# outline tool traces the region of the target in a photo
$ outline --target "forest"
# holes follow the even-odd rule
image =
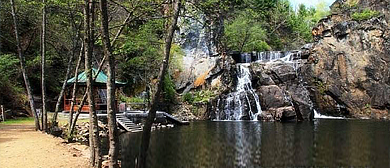
[[[296,9],[286,0],[240,0],[234,1],[212,0],[195,0],[186,2],[180,14],[181,23],[185,23],[189,19],[195,19],[203,25],[208,27],[214,42],[218,47],[218,53],[227,53],[231,51],[240,51],[245,52],[299,49],[302,45],[313,41],[311,30],[322,17],[326,16],[329,10],[324,3],[319,3],[317,7],[307,7],[301,4]],[[54,106],[60,92],[62,83],[66,78],[68,66],[73,75],[82,43],[83,31],[83,2],[79,1],[60,0],[43,2],[39,1],[22,1],[15,1],[21,48],[26,62],[26,72],[29,78],[33,95],[41,96],[41,70],[42,46],[41,42],[42,30],[42,10],[45,5],[46,12],[45,49],[47,98],[50,111],[54,111]],[[142,0],[136,1],[108,1],[109,32],[112,39],[116,38],[112,48],[116,63],[116,76],[118,81],[125,81],[129,84],[119,95],[123,100],[136,101],[138,100],[128,98],[138,96],[158,76],[158,70],[164,55],[162,51],[169,21],[168,14],[163,12],[171,2],[163,1]],[[0,104],[6,103],[7,108],[28,110],[28,101],[17,54],[17,50],[10,3],[2,0],[1,9],[0,31],[1,37],[0,41],[1,97]],[[96,30],[93,48],[92,67],[98,68],[103,56],[103,43],[100,28],[100,17],[96,17]],[[174,69],[180,69],[182,52],[179,44],[173,43],[169,74],[173,74]],[[175,88],[166,87],[166,96],[175,94]],[[81,65],[79,72],[85,68]],[[97,16],[101,12],[97,10]],[[166,80],[172,80],[168,76]]]

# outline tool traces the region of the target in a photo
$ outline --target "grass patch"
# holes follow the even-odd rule
[[[352,14],[352,19],[357,21],[361,21],[370,19],[374,17],[376,17],[380,15],[380,12],[371,10],[369,9],[365,9],[361,12],[357,12]]]
[[[24,124],[22,125],[29,124],[33,124],[34,122],[34,118],[32,117],[22,117],[24,118],[11,119],[7,119],[3,122],[0,122],[0,125],[9,125]]]

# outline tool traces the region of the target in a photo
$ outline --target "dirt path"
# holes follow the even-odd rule
[[[88,167],[88,156],[89,156],[87,147],[83,145],[68,144],[64,143],[64,140],[36,131],[32,125],[0,125],[0,167],[3,168],[83,168]]]

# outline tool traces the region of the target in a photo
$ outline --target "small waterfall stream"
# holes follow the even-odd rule
[[[223,109],[222,107],[223,112],[221,113],[218,109],[217,112],[216,120],[257,120],[257,116],[262,113],[260,102],[258,96],[252,87],[251,74],[249,68],[250,64],[246,63],[241,64],[237,64],[237,84],[234,92],[230,93],[227,97],[223,102]],[[220,106],[220,101],[219,99],[216,106]]]
[[[261,108],[258,95],[255,92],[252,86],[251,78],[251,74],[248,67],[250,65],[246,64],[240,64],[239,67],[238,79],[236,91],[240,93],[244,93],[246,100],[249,104],[248,106],[249,108],[249,116],[251,116],[250,120],[257,120],[257,115],[260,114],[261,114]],[[256,107],[256,111],[257,113],[255,115],[252,109],[250,104],[250,100],[248,97],[248,92],[254,98]]]
[[[315,110],[313,110],[314,112],[314,119],[346,119],[343,117],[339,117],[329,116],[323,115],[319,113]]]

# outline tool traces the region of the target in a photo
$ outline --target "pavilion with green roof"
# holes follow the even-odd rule
[[[107,76],[103,71],[100,71],[97,77],[96,78],[94,85],[106,85],[108,77]],[[87,78],[85,72],[81,72],[83,73],[78,74],[78,79],[77,81],[78,85],[86,85]],[[67,81],[67,85],[73,85],[77,79],[74,77],[68,80]],[[123,82],[121,82],[115,81],[117,87],[125,86],[127,84]],[[92,72],[93,76],[95,76],[98,70],[96,68],[92,68]]]
[[[94,85],[95,110],[100,111],[105,111],[107,108],[107,93],[106,86],[108,77],[107,76],[103,71],[100,71],[95,80]],[[78,74],[78,78],[77,82],[78,88],[76,96],[76,102],[74,108],[73,106],[73,111],[77,110],[82,98],[83,94],[85,93],[86,87],[87,78],[85,72],[83,72]],[[71,108],[72,94],[73,87],[69,86],[73,86],[76,81],[76,77],[74,77],[66,81],[67,87],[64,96],[64,110],[65,112],[69,112]],[[80,111],[85,112],[89,112],[89,107],[87,103],[87,101]],[[121,82],[115,81],[116,87],[122,87],[126,85],[126,83],[125,82]],[[97,69],[93,68],[92,69],[92,73],[94,77],[98,71]]]

